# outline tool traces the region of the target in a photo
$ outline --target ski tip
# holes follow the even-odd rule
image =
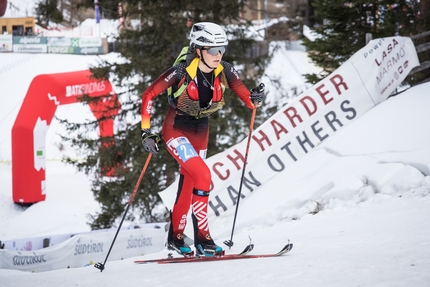
[[[290,251],[291,251],[292,247],[293,249],[293,244],[291,243],[286,244],[276,255],[278,255],[276,256],[282,255]]]
[[[248,245],[247,245],[241,253],[238,254],[240,255],[245,255],[249,253],[253,250],[254,246],[254,244],[250,244]]]

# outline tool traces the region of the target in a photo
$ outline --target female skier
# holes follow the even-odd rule
[[[208,121],[209,115],[220,109],[224,104],[224,89],[229,87],[250,109],[254,109],[264,100],[265,96],[261,91],[248,90],[240,79],[237,72],[231,64],[222,60],[228,42],[226,34],[222,27],[216,24],[207,22],[195,23],[190,33],[190,45],[186,54],[186,59],[178,63],[161,74],[142,94],[141,130],[142,143],[146,151],[156,154],[159,150],[158,144],[161,136],[166,145],[168,151],[180,165],[180,177],[176,200],[171,212],[171,222],[167,242],[168,249],[174,250],[183,255],[191,254],[192,250],[184,241],[184,231],[190,206],[192,207],[192,217],[194,229],[194,243],[197,256],[215,256],[223,253],[223,248],[215,244],[210,234],[207,213],[211,181],[211,172],[204,160],[207,152],[209,130]],[[161,135],[153,134],[150,129],[150,117],[153,99],[169,88],[173,88],[173,92],[169,96],[170,107],[165,118]]]

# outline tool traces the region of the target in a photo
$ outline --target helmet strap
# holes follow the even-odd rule
[[[216,68],[217,67],[214,68],[209,66],[205,61],[203,55],[202,50],[200,50],[201,57],[200,57],[202,62],[210,69],[215,70]]]

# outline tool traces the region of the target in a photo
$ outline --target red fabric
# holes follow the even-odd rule
[[[184,78],[186,74],[185,68],[185,64],[181,63],[168,69],[155,80],[144,92],[142,96],[142,101],[141,118],[142,116],[141,128],[146,129],[150,128],[150,118],[152,110],[152,100],[173,85],[178,85]],[[223,73],[225,74],[229,87],[244,103],[248,107],[252,109],[255,108],[250,99],[250,92],[240,79],[237,72],[232,65],[227,62],[221,61],[224,68]],[[214,90],[214,101],[220,101],[222,89]],[[219,81],[218,76],[215,81]]]
[[[100,97],[101,100],[91,104],[90,108],[97,119],[107,116],[108,118],[100,122],[100,136],[113,136],[113,119],[109,117],[115,115],[121,107],[116,95],[112,91],[112,87],[109,81],[99,81],[91,78],[92,73],[88,70],[74,72],[40,75],[36,76],[31,83],[12,128],[12,190],[14,203],[34,203],[45,200],[45,171],[44,167],[45,145],[36,144],[44,140],[46,130],[50,125],[58,106],[76,103],[79,97],[86,94],[92,97]],[[35,129],[37,124],[40,129]]]
[[[200,196],[193,194],[193,189],[210,192],[211,182],[211,172],[204,160],[207,150],[209,130],[206,118],[197,120],[183,116],[175,122],[176,111],[170,107],[163,124],[162,137],[169,152],[179,164],[181,177],[179,182],[177,198],[172,210],[172,228],[174,237],[184,232],[187,217],[191,204],[193,208],[193,212],[196,217],[198,227],[195,232],[199,240],[210,239],[207,217],[207,208],[209,196]],[[178,86],[179,82],[187,75],[185,63],[179,63],[166,71],[155,80],[144,92],[142,96],[141,125],[142,129],[150,128],[150,117],[152,109],[152,100],[173,85]],[[250,92],[240,79],[237,72],[231,64],[222,61],[223,71],[229,87],[249,108],[254,109],[250,99]],[[223,92],[221,86],[219,76],[215,78],[212,100],[216,102],[221,100]],[[190,82],[187,91],[188,95],[193,99],[198,99],[198,89],[194,82]]]
[[[176,113],[173,109],[170,109],[165,119],[162,132],[162,137],[166,144],[167,149],[170,153],[180,165],[180,170],[181,178],[178,189],[178,196],[172,211],[172,220],[173,234],[183,233],[185,228],[186,220],[191,204],[199,200],[205,200],[207,205],[208,197],[197,196],[192,193],[194,189],[198,190],[209,191],[211,184],[211,175],[210,170],[203,159],[200,155],[206,156],[208,141],[209,130],[197,133],[190,131],[184,131],[173,128],[173,124]],[[188,151],[189,158],[184,159],[184,155],[182,149],[186,149],[187,141],[191,144],[194,151]],[[181,142],[185,143],[185,145],[177,146],[177,138],[181,138]]]

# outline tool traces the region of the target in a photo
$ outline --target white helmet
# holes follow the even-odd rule
[[[208,22],[200,22],[194,24],[191,30],[190,35],[190,46],[194,47],[199,48],[207,46],[207,47],[220,46],[227,46],[228,42],[226,34],[222,27],[216,24]]]

